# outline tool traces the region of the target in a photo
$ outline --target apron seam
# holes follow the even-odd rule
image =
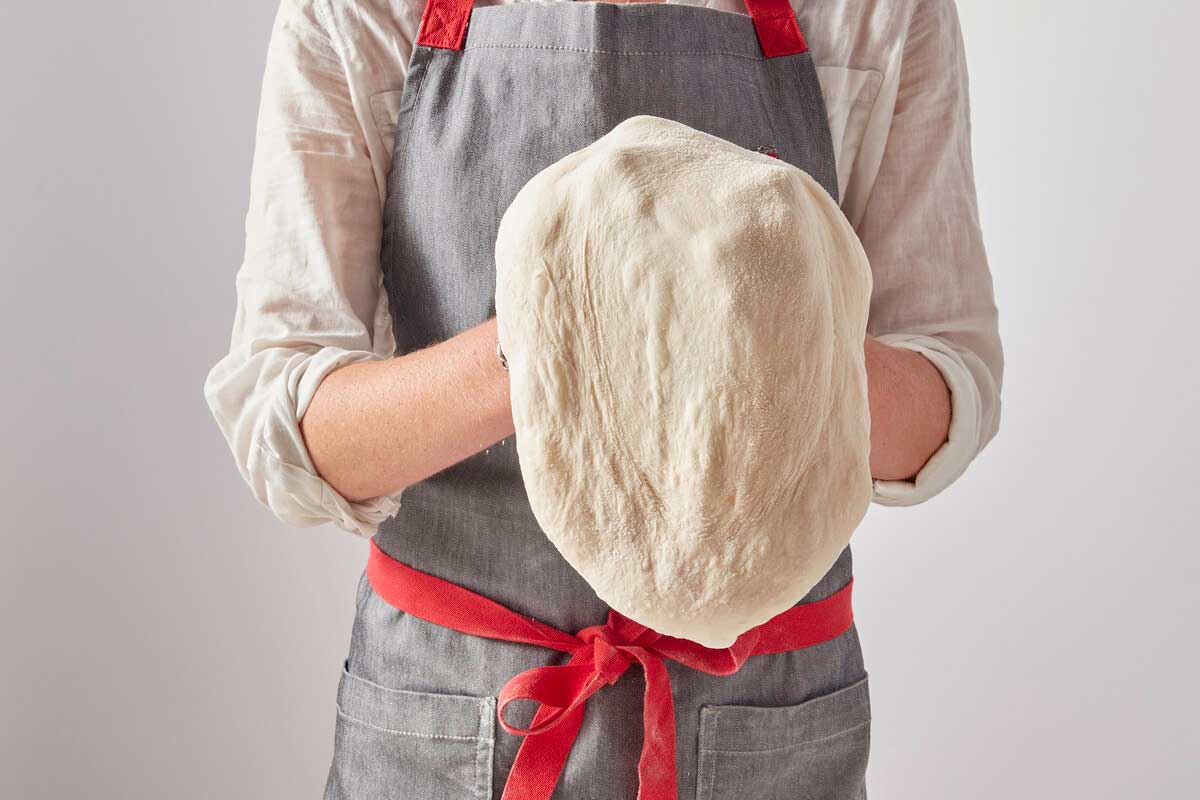
[[[621,51],[550,45],[503,43],[469,45],[463,48],[462,52],[490,49],[539,50],[557,51],[609,55],[650,56],[725,56],[759,63],[774,59],[728,51]]]
[[[432,734],[414,731],[409,731],[384,727],[368,722],[348,713],[338,703],[337,708],[337,715],[350,722],[384,733],[400,736],[439,741],[459,741],[463,742],[477,741],[482,737],[476,736],[441,734]]]

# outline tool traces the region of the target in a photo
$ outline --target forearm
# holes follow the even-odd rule
[[[513,433],[508,376],[495,357],[496,325],[494,318],[448,340],[398,358],[352,364],[332,372],[321,383],[300,423],[312,461],[323,478],[350,500],[356,501],[400,490],[474,454]],[[870,473],[879,480],[910,480],[946,440],[950,421],[950,395],[938,369],[919,353],[887,346],[868,337],[865,344],[871,424]]]
[[[513,433],[508,376],[496,359],[496,322],[494,318],[445,341],[394,359],[356,363],[335,370],[323,379],[301,421],[301,430],[314,465],[328,483],[353,502],[395,492],[420,481],[480,451]]]
[[[919,352],[887,346],[867,336],[865,346],[871,426],[871,443],[870,464],[872,477],[879,480],[911,480],[947,439],[951,413],[950,393],[938,369]]]

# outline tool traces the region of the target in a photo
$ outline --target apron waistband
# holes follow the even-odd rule
[[[753,23],[764,57],[769,58],[791,55],[807,52],[807,45],[789,0],[742,0]],[[475,0],[427,0],[423,13],[417,44],[441,49],[462,50],[465,42],[467,27]]]
[[[413,568],[387,555],[372,541],[366,574],[373,590],[390,605],[410,615],[475,636],[540,646],[572,654],[567,665],[531,668],[513,677],[502,687],[497,704],[498,722],[509,733],[525,736],[509,774],[502,800],[549,800],[582,723],[586,701],[604,685],[613,684],[636,660],[645,673],[643,746],[638,766],[639,784],[638,800],[677,800],[674,706],[664,657],[710,675],[728,675],[737,671],[750,656],[785,652],[825,642],[849,630],[853,622],[851,595],[853,580],[826,599],[793,607],[741,635],[728,649],[710,649],[690,641],[662,635],[610,609],[606,624],[589,626],[573,636],[522,615],[462,587]],[[504,709],[515,700],[532,700],[540,705],[528,729],[511,726],[504,719]]]

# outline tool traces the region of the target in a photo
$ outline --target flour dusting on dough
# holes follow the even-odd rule
[[[625,121],[594,143],[544,169],[521,190],[503,216],[496,243],[497,307],[501,344],[509,364],[518,458],[533,513],[561,554],[612,608],[660,632],[719,648],[800,600],[832,565],[865,513],[871,494],[868,411],[863,346],[872,277],[864,251],[837,204],[811,176],[789,164],[669,120],[641,115]]]

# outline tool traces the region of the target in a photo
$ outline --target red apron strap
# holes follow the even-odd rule
[[[807,52],[807,46],[792,9],[789,0],[743,0],[754,25],[764,56],[770,58]],[[423,14],[417,44],[441,49],[462,50],[465,41],[467,28],[474,0],[427,0]]]
[[[760,45],[766,58],[791,55],[807,52],[807,45],[789,0],[743,0],[755,27]]]
[[[417,44],[431,47],[454,50],[461,50],[465,41],[467,25],[473,5],[473,0],[427,0],[423,13]]]

